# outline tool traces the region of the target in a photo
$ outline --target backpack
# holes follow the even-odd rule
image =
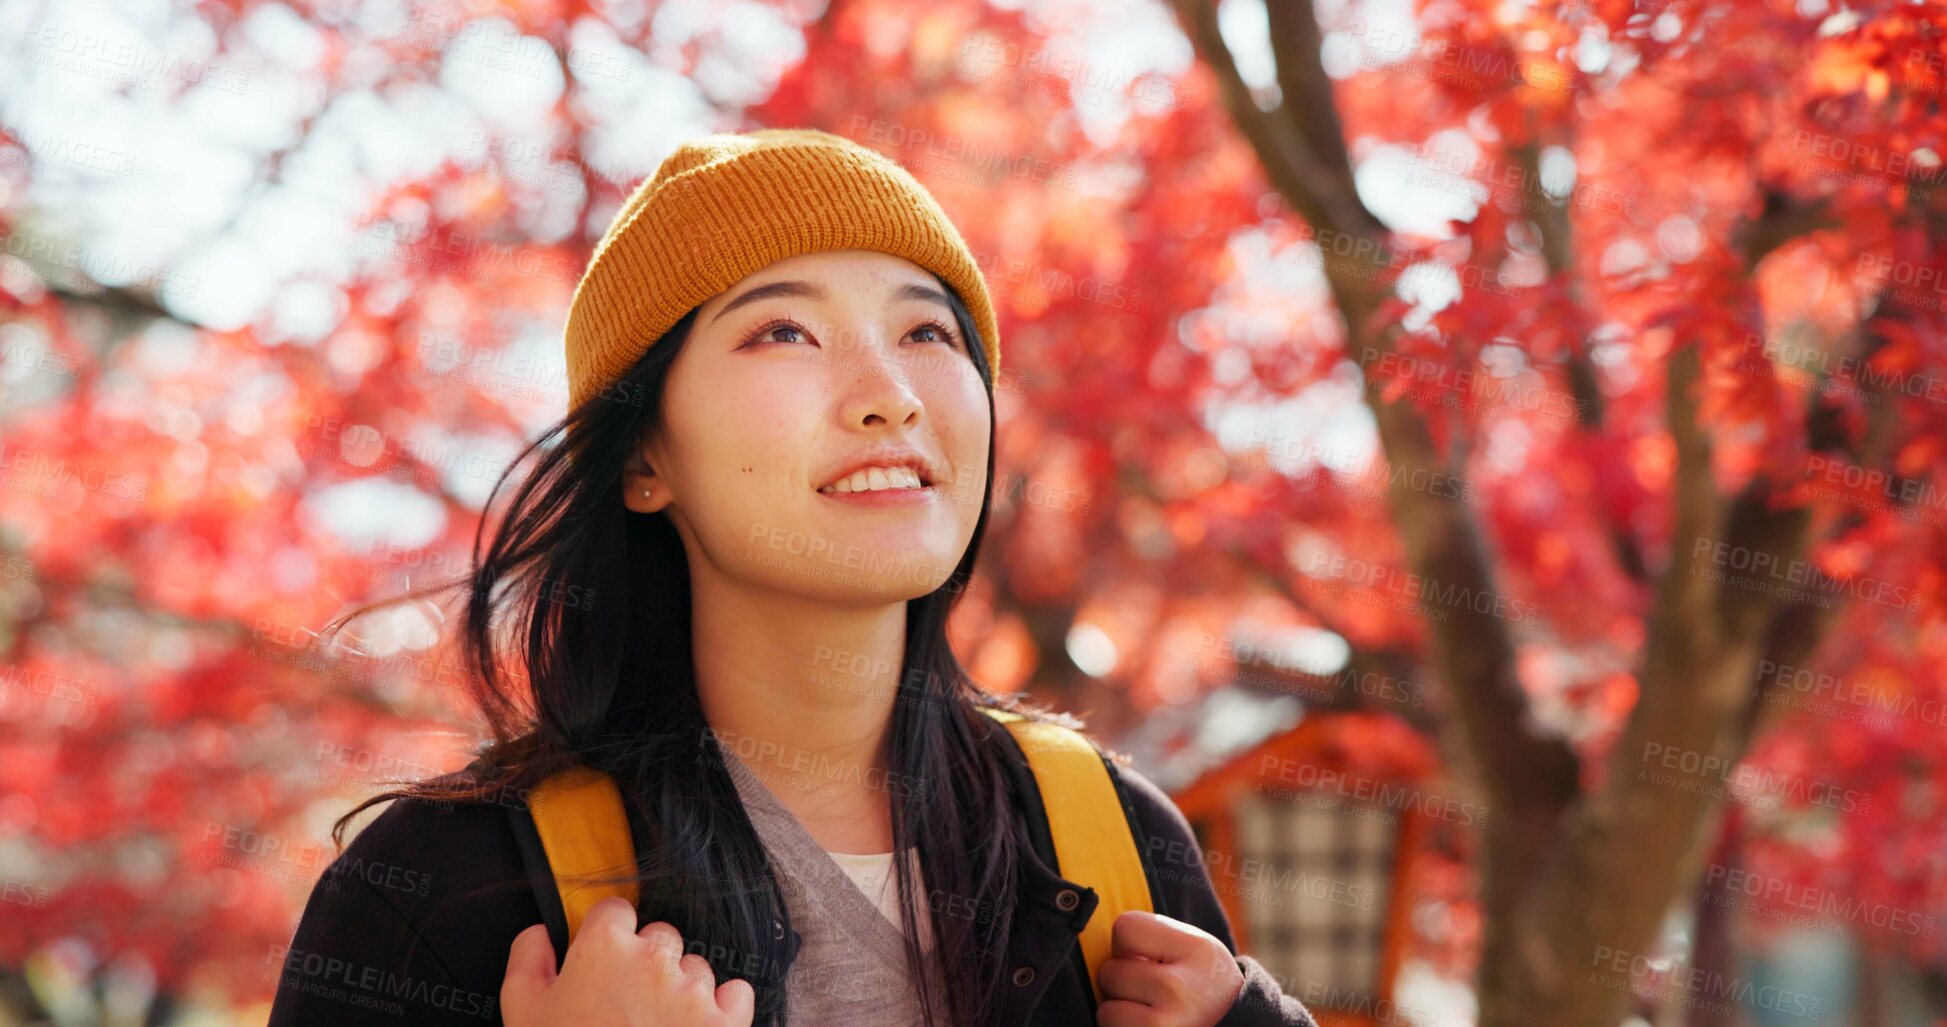
[[[1106,757],[1079,731],[1006,710],[980,706],[980,710],[1006,726],[1025,756],[1044,804],[1058,874],[1095,892],[1101,900],[1079,936],[1090,986],[1100,1003],[1096,974],[1111,954],[1112,924],[1126,910],[1155,911],[1159,899],[1152,894],[1149,875]],[[609,775],[584,765],[553,774],[530,792],[519,834],[530,880],[554,883],[552,892],[536,889],[560,959],[567,954],[559,923],[565,918],[567,943],[571,942],[590,906],[611,894],[635,904],[639,894],[635,882],[610,883],[586,880],[635,866],[634,844],[620,791]]]

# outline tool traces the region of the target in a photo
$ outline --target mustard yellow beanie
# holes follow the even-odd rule
[[[843,137],[812,129],[765,129],[704,136],[684,143],[633,191],[599,242],[573,296],[564,335],[571,410],[613,383],[686,313],[748,275],[786,257],[812,252],[856,248],[896,254],[938,275],[958,292],[973,318],[994,375],[1001,367],[995,314],[975,256],[930,193],[897,162]]]

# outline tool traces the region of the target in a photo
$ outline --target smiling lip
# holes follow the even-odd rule
[[[919,505],[933,502],[938,494],[938,486],[929,485],[918,488],[893,488],[856,492],[835,493],[831,492],[817,492],[823,498],[856,506],[877,507],[898,507]]]
[[[937,484],[941,474],[923,454],[907,446],[892,444],[880,444],[855,454],[846,465],[829,472],[819,489],[827,488],[849,477],[858,471],[874,467],[902,467],[913,471],[919,478],[923,487]]]

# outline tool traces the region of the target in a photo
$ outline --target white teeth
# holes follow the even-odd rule
[[[818,491],[829,493],[861,492],[890,489],[912,489],[924,487],[916,472],[907,467],[865,468]]]

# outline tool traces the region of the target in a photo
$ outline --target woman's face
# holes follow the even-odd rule
[[[990,429],[989,400],[938,278],[913,263],[885,253],[853,249],[798,255],[769,265],[704,303],[667,380],[660,424],[652,426],[625,477],[625,502],[632,511],[668,513],[684,542],[693,579],[707,574],[838,602],[890,602],[930,593],[946,581],[971,540],[985,491]],[[899,489],[913,464],[924,488]],[[859,466],[893,469],[850,476]]]

